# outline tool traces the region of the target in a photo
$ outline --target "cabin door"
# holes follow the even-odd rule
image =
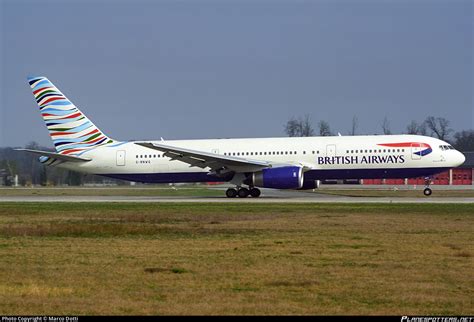
[[[411,154],[412,160],[420,160],[421,158],[421,154],[422,148],[420,143],[412,143],[411,146]]]
[[[125,161],[126,151],[124,150],[120,150],[116,152],[116,162],[117,166],[125,166]]]
[[[326,156],[329,157],[335,157],[336,155],[336,145],[327,145],[326,150]]]

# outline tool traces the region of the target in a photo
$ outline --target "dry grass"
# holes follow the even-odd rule
[[[473,251],[474,239],[474,205],[395,205],[213,204],[32,204],[0,203],[0,313],[8,315],[27,314],[324,314],[465,315],[473,315],[474,281]]]
[[[419,186],[416,190],[398,190],[390,189],[389,186],[385,189],[346,189],[342,188],[338,189],[332,189],[327,187],[314,191],[317,193],[341,196],[358,197],[375,197],[416,198],[428,198],[423,195],[423,186]],[[432,196],[430,198],[474,198],[474,189],[459,190],[455,189],[451,190],[443,190],[436,186],[432,186],[433,192]]]
[[[116,187],[61,187],[15,188],[11,187],[5,188],[0,188],[0,196],[211,196],[222,196],[224,192],[214,189],[210,189],[205,186],[184,186],[172,187],[165,185],[160,186],[148,186],[130,187],[131,186]]]

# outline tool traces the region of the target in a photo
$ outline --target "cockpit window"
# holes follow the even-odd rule
[[[453,146],[449,145],[440,145],[439,147],[442,151],[451,150],[455,150],[455,148]]]

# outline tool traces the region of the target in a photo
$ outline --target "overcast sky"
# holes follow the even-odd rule
[[[284,136],[284,125],[289,118],[309,114],[315,125],[321,119],[328,121],[335,132],[349,133],[353,115],[358,116],[360,133],[380,133],[382,120],[387,116],[393,133],[402,133],[411,120],[423,121],[428,115],[447,117],[455,130],[474,129],[473,77],[473,1],[449,0],[392,0],[250,1],[246,0],[196,1],[44,1],[0,0],[0,45],[0,146],[21,146],[33,140],[47,146],[53,146],[26,81],[28,75],[45,75],[106,134],[118,140],[141,139],[169,139]]]

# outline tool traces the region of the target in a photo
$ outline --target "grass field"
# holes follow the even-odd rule
[[[193,186],[179,187],[170,187],[164,186],[158,187],[154,186],[146,187],[134,187],[126,186],[124,187],[102,187],[98,188],[94,187],[83,187],[79,188],[73,187],[63,187],[17,188],[6,188],[0,189],[0,196],[84,196],[194,196],[211,197],[215,196],[221,197],[225,194],[222,190],[210,189],[206,187]]]
[[[474,233],[474,204],[411,204],[339,204],[335,205],[279,204],[186,204],[171,203],[149,204],[46,203],[38,204],[0,203],[0,315],[73,314],[385,314],[408,315],[474,315]]]
[[[427,198],[423,193],[423,189],[412,190],[374,189],[328,189],[326,188],[315,191],[318,193],[341,196],[356,197],[380,197],[409,198]],[[442,190],[435,186],[432,186],[433,194],[428,198],[470,198],[474,197],[474,189],[466,190]]]
[[[212,188],[204,186],[194,186],[190,185],[186,186],[171,187],[162,185],[164,186],[144,186],[132,187],[128,186],[118,187],[63,187],[15,188],[0,188],[0,196],[145,196],[149,197],[188,196],[213,197],[224,197],[225,187],[216,187]],[[422,189],[412,190],[374,189],[344,189],[344,187],[323,186],[323,188],[312,191],[298,191],[303,197],[306,194],[323,194],[340,196],[359,197],[373,197],[428,198],[423,195]],[[474,197],[474,189],[456,190],[443,190],[443,188],[433,186],[433,195],[429,198],[442,198],[446,197],[453,198],[457,197],[462,198]]]

